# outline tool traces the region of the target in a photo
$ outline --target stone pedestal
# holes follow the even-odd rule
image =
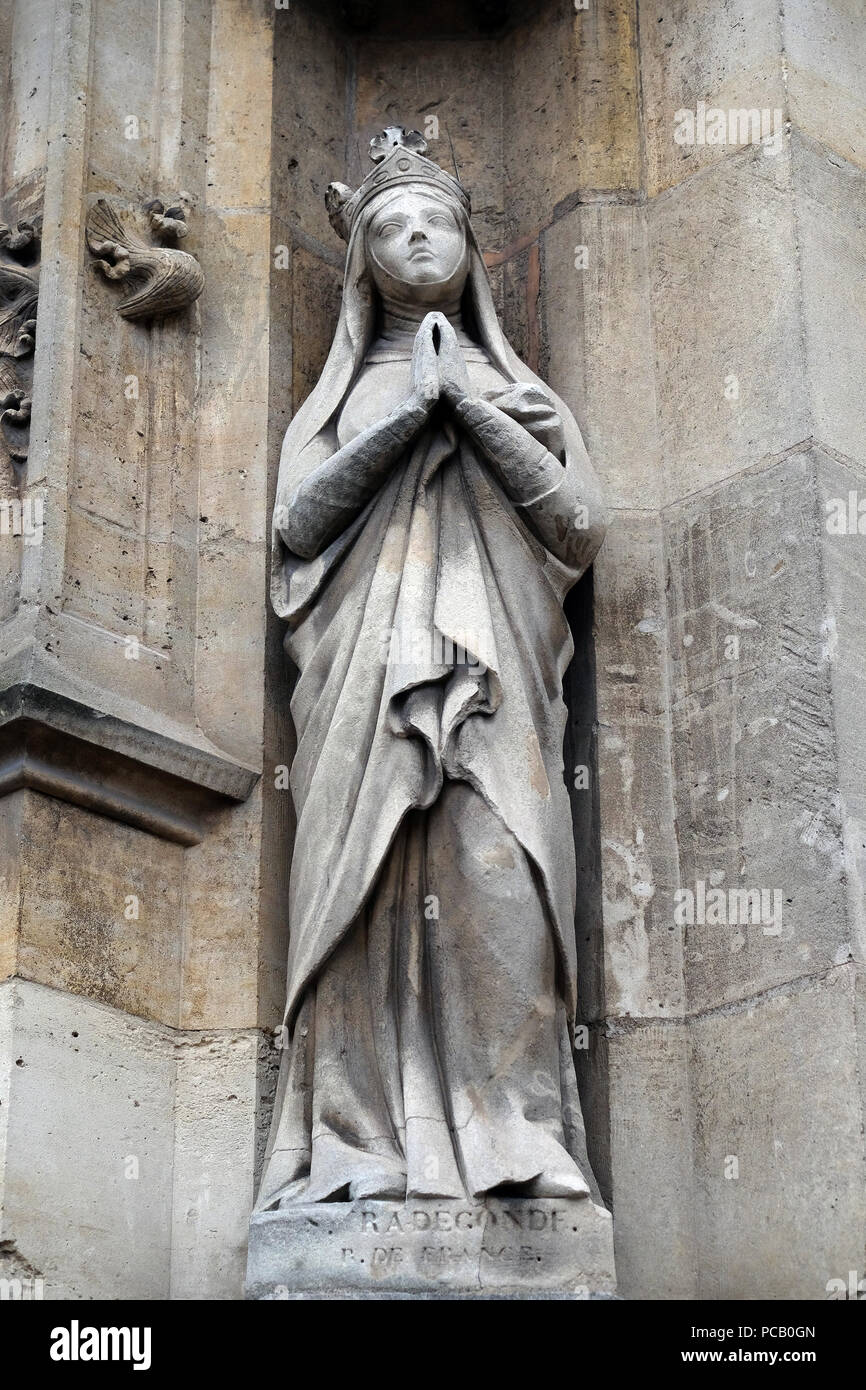
[[[488,1200],[482,1203],[426,1199],[400,1203],[385,1201],[305,1204],[255,1215],[251,1222],[246,1297],[253,1300],[304,1299],[402,1299],[457,1298],[570,1299],[611,1298],[616,1294],[611,1216],[589,1200],[543,1199]]]

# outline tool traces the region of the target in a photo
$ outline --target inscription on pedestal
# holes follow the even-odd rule
[[[256,1216],[252,1221],[247,1296],[259,1299],[341,1296],[433,1295],[444,1293],[526,1296],[528,1292],[575,1298],[615,1292],[610,1215],[587,1200],[489,1200],[482,1204],[451,1201],[369,1202],[302,1205]]]

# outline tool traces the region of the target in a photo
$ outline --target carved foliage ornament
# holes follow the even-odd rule
[[[204,276],[200,265],[194,256],[171,245],[150,245],[123,223],[115,210],[105,198],[99,198],[88,214],[86,230],[88,248],[96,258],[95,265],[108,280],[126,282],[131,292],[116,308],[122,317],[132,320],[155,320],[183,310],[198,298],[204,287]],[[153,236],[160,241],[173,241],[184,237],[188,230],[183,202],[184,195],[180,195],[176,205],[167,208],[159,198],[144,203]]]
[[[7,450],[14,463],[21,465],[26,462],[31,408],[32,358],[35,334],[39,276],[39,238],[36,224],[20,220],[15,228],[0,223],[0,427]]]

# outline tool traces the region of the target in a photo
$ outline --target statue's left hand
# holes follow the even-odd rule
[[[472,396],[472,389],[469,379],[467,367],[455,331],[446,317],[440,314],[437,318],[439,329],[438,364],[442,396],[453,406]]]
[[[520,424],[547,448],[549,452],[559,459],[564,458],[565,446],[563,423],[547,394],[542,388],[531,383],[518,382],[505,388],[485,391],[482,398],[488,401]]]

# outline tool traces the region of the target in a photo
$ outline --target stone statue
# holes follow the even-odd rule
[[[273,534],[273,603],[288,625],[286,647],[300,671],[291,707],[299,736],[291,783],[299,819],[292,868],[286,1042],[258,1207],[270,1212],[301,1203],[420,1199],[581,1198],[596,1190],[586,1157],[570,1035],[576,1005],[574,851],[562,756],[565,716],[561,682],[573,649],[562,600],[599,549],[604,527],[600,490],[575,422],[566,406],[518,359],[502,335],[462,185],[430,160],[419,134],[392,127],[371,143],[375,167],[356,192],[332,184],[327,199],[332,222],[348,242],[342,310],[322,377],[288,428],[282,453]]]

